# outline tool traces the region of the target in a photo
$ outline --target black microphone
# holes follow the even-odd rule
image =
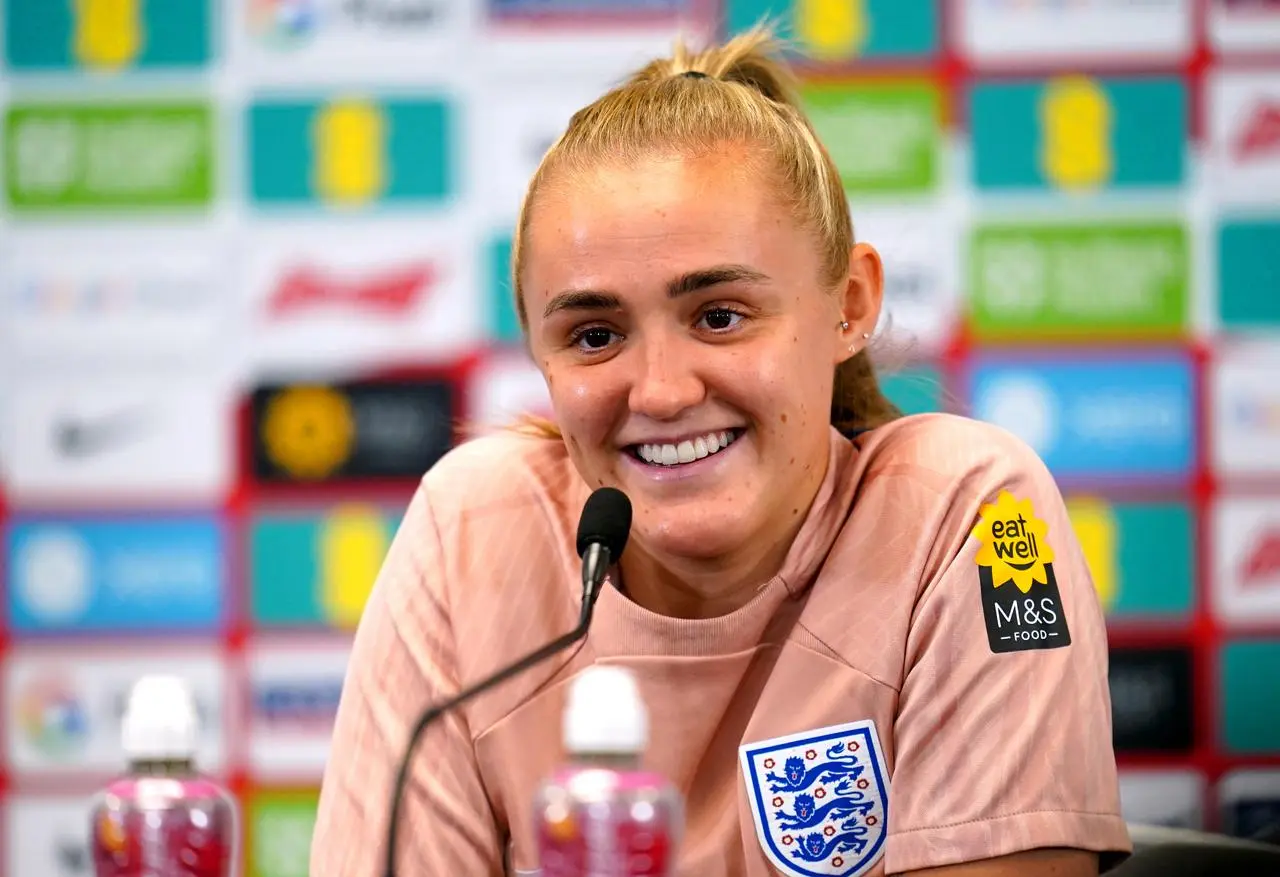
[[[594,491],[585,503],[579,522],[576,545],[583,562],[582,571],[583,597],[578,624],[574,629],[451,698],[428,708],[414,726],[399,768],[394,786],[388,826],[384,872],[385,877],[394,877],[400,807],[414,748],[427,727],[447,712],[475,696],[541,662],[585,637],[591,620],[593,609],[608,569],[618,561],[627,543],[632,519],[632,507],[626,495],[615,488],[603,487]]]

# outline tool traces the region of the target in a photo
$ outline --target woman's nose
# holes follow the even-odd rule
[[[688,409],[695,407],[705,399],[706,389],[696,370],[695,353],[685,344],[678,341],[648,340],[641,343],[634,359],[635,369],[629,400],[631,412],[657,420],[674,420]]]

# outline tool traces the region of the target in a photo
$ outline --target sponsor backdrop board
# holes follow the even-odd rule
[[[4,873],[38,877],[84,872],[83,795],[121,762],[116,733],[128,683],[149,667],[188,675],[207,723],[201,746],[207,766],[228,779],[244,808],[246,875],[305,875],[316,797],[353,630],[418,478],[474,425],[497,426],[523,413],[551,414],[545,383],[523,348],[509,281],[512,228],[528,177],[574,111],[684,32],[723,37],[768,16],[781,26],[801,75],[800,98],[829,147],[851,205],[857,235],[883,253],[887,309],[875,343],[887,389],[905,413],[952,410],[998,423],[1033,446],[1059,481],[1110,628],[1114,728],[1126,814],[1136,820],[1249,834],[1280,817],[1280,168],[1280,0],[850,0],[800,3],[793,0],[5,0],[0,10],[0,685],[5,745],[0,764]]]

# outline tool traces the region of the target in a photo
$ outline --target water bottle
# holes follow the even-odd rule
[[[127,772],[98,793],[91,814],[91,854],[96,877],[231,877],[235,869],[238,838],[235,803],[218,783],[198,772],[195,762],[198,722],[193,696],[182,678],[155,674],[138,680],[132,689],[122,728],[122,742],[129,763]]]
[[[667,877],[675,873],[675,858],[684,827],[684,803],[681,794],[662,776],[642,769],[641,762],[648,738],[648,716],[631,672],[620,666],[594,665],[574,679],[569,692],[563,730],[568,763],[554,772],[537,790],[533,812],[542,877]]]

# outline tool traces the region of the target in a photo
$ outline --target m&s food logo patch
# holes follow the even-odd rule
[[[980,520],[971,533],[981,544],[975,560],[978,566],[983,608],[990,648],[996,653],[1064,647],[1070,644],[1070,636],[1053,568],[1054,554],[1048,538],[1048,525],[1037,516],[1029,498],[1020,500],[1003,490],[994,504],[984,504],[980,510]]]

